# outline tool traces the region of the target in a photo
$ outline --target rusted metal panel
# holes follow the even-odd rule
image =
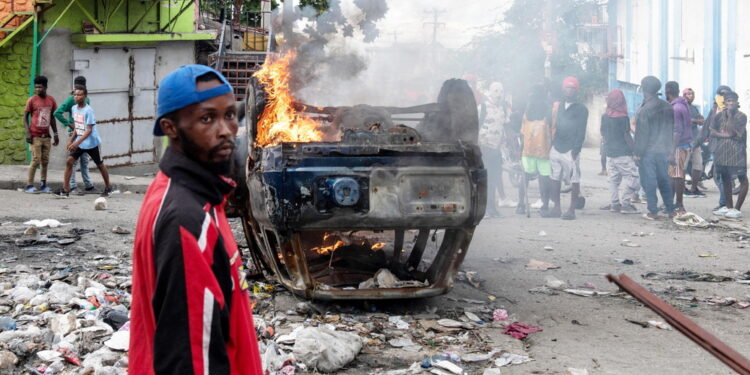
[[[618,276],[610,274],[606,276],[609,281],[617,285],[636,299],[644,304],[667,321],[670,325],[738,373],[744,375],[750,375],[750,361],[709,332],[705,330],[687,317],[659,298],[644,288],[624,274]]]

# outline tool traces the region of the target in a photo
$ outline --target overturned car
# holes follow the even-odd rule
[[[478,146],[477,111],[473,94],[465,81],[455,79],[444,82],[436,102],[414,107],[376,107],[364,105],[349,107],[317,107],[296,103],[291,104],[295,114],[315,123],[318,139],[294,141],[269,135],[269,127],[276,126],[266,118],[276,105],[277,94],[261,81],[254,78],[247,90],[244,138],[247,153],[243,155],[245,177],[237,191],[234,203],[241,215],[254,266],[299,296],[317,299],[392,299],[435,296],[447,292],[468,250],[474,230],[484,215],[486,200],[486,174]]]

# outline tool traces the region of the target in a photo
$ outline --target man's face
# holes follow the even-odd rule
[[[83,90],[75,90],[73,94],[73,98],[76,104],[80,105],[84,105],[85,103],[86,95]]]
[[[227,173],[232,161],[232,156],[235,145],[234,141],[238,130],[235,99],[233,93],[228,93],[178,110],[177,135],[185,154],[189,157],[207,166],[218,173]],[[201,91],[220,86],[222,82],[214,80],[207,82],[197,82],[197,90]]]
[[[575,99],[578,90],[574,87],[564,87],[562,90],[563,95],[565,99],[570,101],[571,100]]]
[[[732,111],[736,111],[738,108],[738,104],[739,106],[738,100],[733,97],[729,97],[731,98],[725,98],[724,102],[727,110]]]
[[[47,88],[44,85],[40,84],[35,84],[34,86],[35,94],[41,96],[45,96]]]
[[[694,92],[691,90],[689,90],[685,92],[684,97],[691,105],[694,100],[695,96]]]

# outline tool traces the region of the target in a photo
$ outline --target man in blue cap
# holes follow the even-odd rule
[[[229,172],[238,128],[237,111],[232,87],[220,73],[204,65],[188,65],[173,72],[160,83],[154,136],[167,136],[170,143],[160,163],[160,171],[146,193],[138,219],[133,254],[133,274],[129,368],[130,374],[262,374],[260,358],[242,261],[224,210],[227,195],[234,189],[235,183],[224,175]]]

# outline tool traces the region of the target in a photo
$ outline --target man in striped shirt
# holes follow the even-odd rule
[[[714,152],[715,173],[719,175],[723,181],[731,181],[731,176],[736,175],[740,183],[740,189],[737,199],[737,204],[733,206],[732,183],[726,183],[722,184],[726,201],[725,205],[712,213],[730,218],[740,218],[742,215],[740,210],[748,192],[747,163],[746,151],[747,145],[747,138],[746,129],[747,117],[743,112],[739,111],[738,94],[734,92],[729,92],[724,95],[725,110],[718,114],[716,119],[710,125],[711,146]]]

